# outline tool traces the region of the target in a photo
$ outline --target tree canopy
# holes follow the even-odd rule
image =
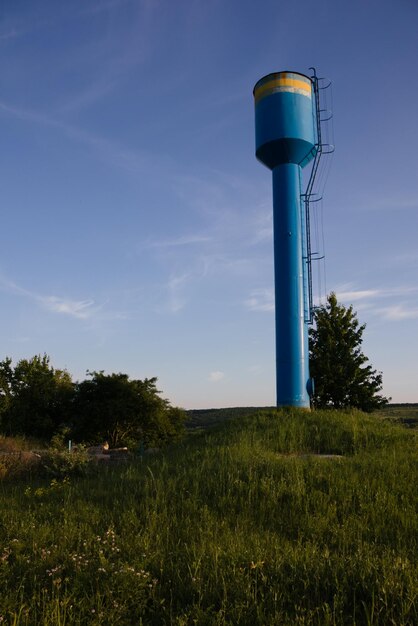
[[[21,359],[13,369],[11,358],[7,357],[0,363],[0,429],[7,434],[17,434],[49,439],[57,430],[61,424],[69,420],[71,412],[71,405],[73,397],[73,385],[70,374],[65,370],[54,369],[50,364],[50,358],[46,355],[37,355],[29,359]]]
[[[338,303],[335,293],[331,293],[327,299],[327,303],[315,310],[314,319],[314,327],[310,329],[310,371],[315,383],[314,398],[314,404],[318,407],[333,407],[337,408],[354,407],[370,412],[386,404],[390,400],[379,393],[382,389],[382,373],[372,369],[368,359],[363,353],[361,347],[363,339],[363,335],[366,325],[360,325],[352,306],[346,307]]]
[[[77,418],[75,422],[75,435],[80,439],[95,442],[106,440],[112,445],[118,445],[141,441],[148,446],[160,446],[164,441],[176,439],[182,433],[185,416],[184,411],[171,406],[167,400],[160,397],[160,392],[156,386],[157,378],[138,380],[130,380],[128,375],[122,373],[106,375],[102,372],[91,372],[88,379],[76,385],[75,406],[74,412]]]
[[[157,378],[146,378],[142,380],[130,380],[127,374],[120,373],[88,372],[88,379],[74,384],[68,371],[55,369],[51,366],[49,357],[37,355],[29,359],[21,359],[14,368],[9,357],[0,362],[0,432],[9,435],[24,435],[49,440],[64,429],[74,440],[94,444],[107,440],[111,446],[122,445],[133,445],[140,442],[149,447],[159,446],[180,436],[184,429],[185,413],[182,409],[171,406],[168,400],[162,398],[156,386]]]

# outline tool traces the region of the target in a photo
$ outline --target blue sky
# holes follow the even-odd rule
[[[313,292],[322,297],[332,289],[344,304],[353,304],[361,322],[367,324],[363,348],[374,368],[383,371],[384,393],[398,402],[418,402],[418,84],[416,79],[418,6],[415,0],[292,1],[204,0],[2,0],[0,7],[0,117],[1,133],[0,358],[10,355],[14,360],[46,352],[56,368],[67,368],[76,381],[84,378],[87,370],[121,371],[137,378],[157,376],[164,396],[184,408],[275,404],[275,377],[271,174],[254,157],[254,118],[252,89],[259,78],[272,71],[290,70],[308,73],[311,65],[332,81],[335,150],[322,205],[326,265]]]

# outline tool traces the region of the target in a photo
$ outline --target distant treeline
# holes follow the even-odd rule
[[[0,362],[0,432],[8,436],[22,435],[48,441],[55,437],[93,444],[108,441],[111,446],[142,444],[147,447],[155,447],[179,438],[184,431],[185,413],[182,409],[171,406],[169,401],[161,397],[156,385],[158,379],[131,380],[127,374],[119,373],[106,374],[102,371],[87,372],[87,379],[81,382],[74,382],[67,371],[52,368],[48,355],[37,355],[29,359],[21,359],[14,367],[9,356]]]

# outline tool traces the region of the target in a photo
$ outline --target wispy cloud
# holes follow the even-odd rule
[[[402,266],[406,268],[412,268],[418,265],[418,250],[410,250],[412,251],[403,252],[394,256],[390,257],[388,261],[388,267],[392,268],[393,266],[397,267]]]
[[[355,302],[361,300],[372,298],[381,295],[380,291],[372,288],[368,290],[363,290],[341,291],[337,291],[336,295],[337,295],[338,299],[351,302]]]
[[[154,248],[166,248],[187,246],[205,243],[212,241],[211,237],[198,234],[192,234],[190,235],[186,235],[180,236],[176,238],[163,240],[158,240],[149,242],[145,247]]]
[[[209,375],[208,380],[212,382],[218,382],[225,378],[225,373],[221,371],[211,371]]]
[[[138,69],[145,63],[153,49],[157,46],[155,32],[160,23],[157,18],[158,0],[109,0],[103,2],[89,3],[75,16],[90,24],[91,18],[97,19],[98,13],[107,13],[107,20],[113,20],[121,11],[129,17],[122,35],[117,25],[118,20],[115,18],[115,27],[98,36],[91,37],[78,47],[78,53],[73,49],[70,61],[74,72],[79,75],[84,86],[73,92],[68,91],[60,109],[61,113],[70,114],[93,104],[118,90],[123,83],[132,75],[135,81],[138,77]]]
[[[22,17],[18,18],[16,14],[8,14],[10,27],[4,33],[0,33],[0,42],[2,39],[6,40],[25,36],[39,30],[53,28],[62,21],[68,19],[69,16],[73,15],[72,8],[69,3],[62,3],[60,7],[61,10],[52,14],[45,5],[46,10],[43,16],[41,3],[37,3],[34,13],[26,15],[22,12]]]
[[[11,30],[6,32],[0,33],[0,41],[4,41],[8,40],[13,39],[19,36],[19,32],[15,29],[11,29]]]
[[[79,319],[91,319],[101,307],[95,306],[94,300],[76,300],[69,298],[64,298],[52,295],[46,295],[39,294],[21,287],[12,281],[4,277],[0,276],[0,289],[11,294],[28,298],[38,303],[43,308],[51,312],[65,315]]]
[[[402,303],[400,304],[391,306],[384,308],[376,310],[381,314],[384,319],[391,321],[401,321],[409,319],[418,319],[418,306],[410,306],[406,304]]]
[[[273,214],[269,206],[268,210],[262,206],[259,211],[255,216],[255,220],[252,243],[255,245],[266,241],[271,241],[273,237]]]
[[[93,300],[86,300],[78,301],[69,299],[65,299],[54,296],[37,296],[36,299],[48,310],[55,313],[63,314],[80,319],[86,319],[91,318],[93,314],[97,311]]]
[[[407,210],[414,209],[418,208],[418,196],[405,196],[403,197],[397,196],[395,197],[382,197],[374,201],[373,200],[369,203],[363,207],[363,210],[371,210],[369,211],[378,210],[393,210],[397,211],[402,210]]]
[[[240,177],[212,169],[204,177],[199,173],[176,174],[172,182],[173,193],[185,204],[212,224],[215,219],[219,229],[226,230],[230,235],[241,236],[244,231],[253,238],[256,231],[265,229],[269,212],[267,208],[269,204],[267,199],[260,201],[260,193],[258,188],[244,177]],[[247,223],[250,218],[251,224]]]
[[[186,307],[194,289],[205,279],[212,288],[216,279],[220,289],[225,288],[226,282],[231,280],[231,289],[248,289],[248,284],[259,284],[261,276],[271,275],[272,237],[272,216],[266,202],[260,201],[254,186],[244,179],[211,171],[211,177],[204,179],[199,176],[171,173],[172,191],[181,201],[182,206],[187,205],[194,213],[194,218],[198,225],[194,231],[176,232],[171,236],[145,240],[138,245],[138,252],[152,250],[160,265],[167,268],[168,278],[165,285],[165,297],[169,300],[160,309],[176,313]],[[244,306],[253,310],[270,311],[274,310],[272,291],[259,289],[251,292]]]
[[[187,301],[184,292],[185,285],[193,278],[193,274],[189,272],[171,276],[167,284],[168,294],[168,308],[171,313],[177,313],[185,307]]]
[[[58,119],[33,111],[25,109],[0,101],[0,111],[26,122],[57,129],[65,134],[71,140],[86,145],[94,150],[99,157],[104,158],[109,162],[132,173],[142,172],[149,160],[147,156],[142,153],[128,149],[115,143],[105,138],[87,131],[74,125],[69,124]]]
[[[110,0],[97,3],[93,3],[88,6],[83,8],[79,15],[84,16],[94,15],[105,11],[109,11],[114,9],[119,8],[123,5],[128,4],[132,4],[132,0]]]
[[[76,22],[84,22],[83,32],[92,28],[92,20],[100,20],[100,14],[107,13],[109,21],[114,20],[114,28],[94,29],[94,36],[81,36],[76,45],[68,48],[60,63],[60,69],[69,67],[78,81],[68,82],[63,92],[62,104],[58,108],[60,114],[67,114],[84,108],[104,98],[108,94],[115,91],[128,75],[144,62],[151,50],[157,45],[153,29],[158,1],[150,0],[104,0],[103,2],[59,3],[54,11],[37,5],[33,13],[29,10],[23,13],[20,19],[15,14],[2,24],[3,30],[0,34],[0,43],[6,43],[40,30],[55,31],[68,25],[72,30]],[[121,37],[114,17],[122,9],[130,16],[126,26]],[[55,65],[50,63],[49,72],[54,71]]]
[[[358,303],[358,308],[363,310],[367,309],[368,315],[374,315],[386,321],[400,321],[418,318],[418,304],[416,296],[418,295],[418,287],[405,285],[373,289],[355,289],[352,284],[339,287],[335,291],[338,299],[348,304],[354,303]],[[385,300],[390,302],[386,305],[381,305]]]
[[[393,196],[387,195],[377,196],[374,188],[372,196],[360,197],[354,197],[348,201],[346,200],[340,204],[340,209],[353,211],[354,210],[363,212],[384,211],[404,211],[418,208],[418,195],[415,193],[402,195],[402,193]]]
[[[262,289],[256,289],[252,291],[249,298],[245,302],[245,306],[249,309],[253,311],[268,312],[274,311],[274,293],[273,289],[267,288]]]
[[[339,301],[348,304],[356,303],[358,310],[367,310],[369,315],[373,315],[388,321],[399,321],[418,318],[418,303],[415,296],[418,294],[418,287],[402,286],[390,288],[360,289],[356,289],[351,285],[345,285],[340,288],[335,289],[336,294]],[[251,311],[266,312],[274,311],[274,290],[265,288],[263,289],[256,289],[252,291],[249,297],[245,302],[245,306]],[[385,300],[392,300],[386,307],[380,303]],[[402,302],[398,301],[402,298]]]
[[[353,302],[361,300],[379,298],[398,297],[418,293],[418,287],[412,286],[399,286],[391,288],[365,289],[353,289],[351,285],[346,285],[337,287],[335,291],[338,299]]]

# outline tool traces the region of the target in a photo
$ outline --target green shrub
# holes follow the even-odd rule
[[[41,461],[39,467],[39,475],[47,476],[60,477],[72,476],[76,475],[81,476],[86,475],[95,469],[92,459],[85,450],[79,448],[71,452],[52,449],[41,452]]]

